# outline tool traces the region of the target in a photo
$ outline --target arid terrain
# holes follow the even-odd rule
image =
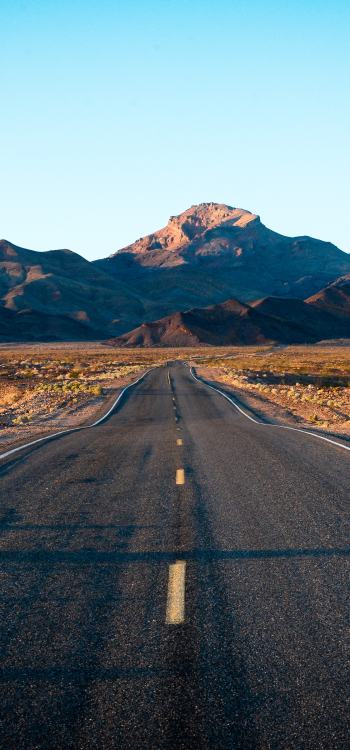
[[[60,429],[89,423],[104,413],[122,387],[131,382],[150,367],[164,362],[178,359],[192,362],[198,374],[209,381],[221,383],[257,413],[265,418],[350,437],[350,345],[301,346],[280,348],[260,347],[149,349],[119,349],[84,342],[77,343],[1,345],[0,350],[0,446],[5,446]]]
[[[245,210],[214,203],[202,203],[170,218],[167,226],[106,257],[92,262],[67,249],[40,252],[19,247],[8,240],[0,240],[0,340],[4,342],[22,341],[101,340],[126,334],[143,324],[160,320],[175,313],[187,314],[190,309],[202,308],[236,299],[241,303],[259,301],[259,311],[247,311],[254,320],[258,312],[271,313],[271,303],[261,305],[261,299],[279,297],[277,317],[282,315],[283,327],[258,318],[256,336],[262,326],[264,338],[282,343],[300,343],[345,336],[338,319],[343,319],[348,328],[348,294],[340,312],[339,302],[350,273],[350,256],[332,244],[306,236],[286,237],[267,228],[257,215]],[[244,333],[238,341],[237,334],[229,340],[217,330],[216,340],[207,340],[206,334],[199,336],[199,343],[211,343],[215,345],[232,345],[258,342],[250,330],[248,342]],[[285,314],[301,330],[285,330]],[[164,341],[165,345],[183,346],[177,331],[175,340]],[[335,329],[329,332],[330,312],[337,317]],[[308,310],[296,305],[298,300],[308,300]],[[317,321],[312,314],[311,306],[318,310]],[[320,316],[320,305],[326,315]],[[201,314],[201,325],[207,325]],[[287,298],[286,307],[281,302]],[[294,306],[290,311],[292,297]]]
[[[0,445],[5,445],[25,438],[91,422],[106,410],[105,405],[117,395],[120,389],[141,374],[151,365],[163,361],[163,353],[155,352],[119,352],[98,344],[85,343],[78,343],[0,346]]]
[[[273,349],[248,347],[239,349],[224,358],[207,356],[197,360],[197,373],[208,380],[223,383],[258,414],[269,420],[350,437],[350,345],[316,345],[314,346],[293,346]]]

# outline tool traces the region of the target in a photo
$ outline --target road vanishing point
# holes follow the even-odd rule
[[[5,750],[213,749],[332,750],[349,749],[349,513],[350,461],[349,442],[321,440],[307,432],[266,426],[198,379],[185,364],[177,363],[153,369],[126,391],[110,413],[92,428],[75,430],[0,456],[1,518],[1,704],[0,747]]]

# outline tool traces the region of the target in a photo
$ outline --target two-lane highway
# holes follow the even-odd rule
[[[1,511],[1,748],[21,750],[113,748],[223,748],[344,749],[349,747],[349,644],[348,611],[350,451],[300,433],[256,424],[240,413],[219,394],[192,378],[189,368],[179,364],[155,369],[125,395],[116,412],[100,425],[33,446],[0,461]]]

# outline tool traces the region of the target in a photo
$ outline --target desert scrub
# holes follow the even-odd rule
[[[0,408],[8,408],[13,406],[18,403],[21,399],[23,395],[23,391],[18,386],[10,384],[2,384],[0,391]]]
[[[103,393],[103,388],[99,385],[90,385],[85,382],[72,379],[68,381],[58,381],[54,383],[42,383],[36,387],[36,393],[44,393],[58,395],[88,395],[101,396]]]
[[[93,374],[93,380],[111,380],[118,379],[132,375],[133,375],[145,368],[141,365],[134,365],[130,366],[119,366],[114,369],[103,369],[99,371],[95,371]]]
[[[12,424],[17,426],[20,425],[28,423],[30,421],[31,415],[26,413],[25,413],[17,416],[12,419]]]
[[[82,376],[82,372],[81,371],[76,369],[72,369],[67,375],[68,378],[73,379],[78,379]]]
[[[282,407],[284,413],[323,429],[336,429],[348,435],[350,428],[350,396],[349,379],[341,374],[341,366],[332,366],[335,373],[325,375],[324,367],[325,363],[324,358],[329,355],[329,350],[320,354],[320,362],[306,350],[302,352],[305,362],[300,364],[294,360],[294,352],[282,355],[246,355],[244,360],[241,353],[231,361],[214,360],[215,365],[210,367],[212,378],[235,388],[242,389],[243,393],[249,394],[256,399],[255,406],[265,408],[263,402]],[[335,358],[340,361],[350,361],[350,346]],[[311,362],[311,372],[306,372],[306,360]],[[254,370],[252,364],[263,365]],[[279,360],[280,366],[276,366],[275,358]],[[267,368],[267,358],[272,365]]]

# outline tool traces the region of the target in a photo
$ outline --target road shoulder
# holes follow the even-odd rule
[[[318,435],[330,438],[341,438],[345,444],[350,443],[350,421],[348,434],[333,429],[320,429],[312,423],[301,418],[279,405],[265,398],[261,394],[253,393],[242,387],[238,386],[233,386],[222,380],[218,377],[217,371],[213,368],[201,366],[197,366],[194,371],[199,378],[208,384],[224,392],[229,396],[234,398],[237,403],[253,417],[265,424],[283,426],[312,432]]]
[[[118,379],[118,385],[112,385],[103,396],[87,399],[75,409],[64,409],[53,415],[48,415],[32,424],[20,425],[15,429],[3,430],[0,434],[0,453],[25,445],[32,441],[51,436],[61,431],[90,426],[101,418],[109,411],[124,388],[134,383],[147,372],[145,368],[134,374]]]

